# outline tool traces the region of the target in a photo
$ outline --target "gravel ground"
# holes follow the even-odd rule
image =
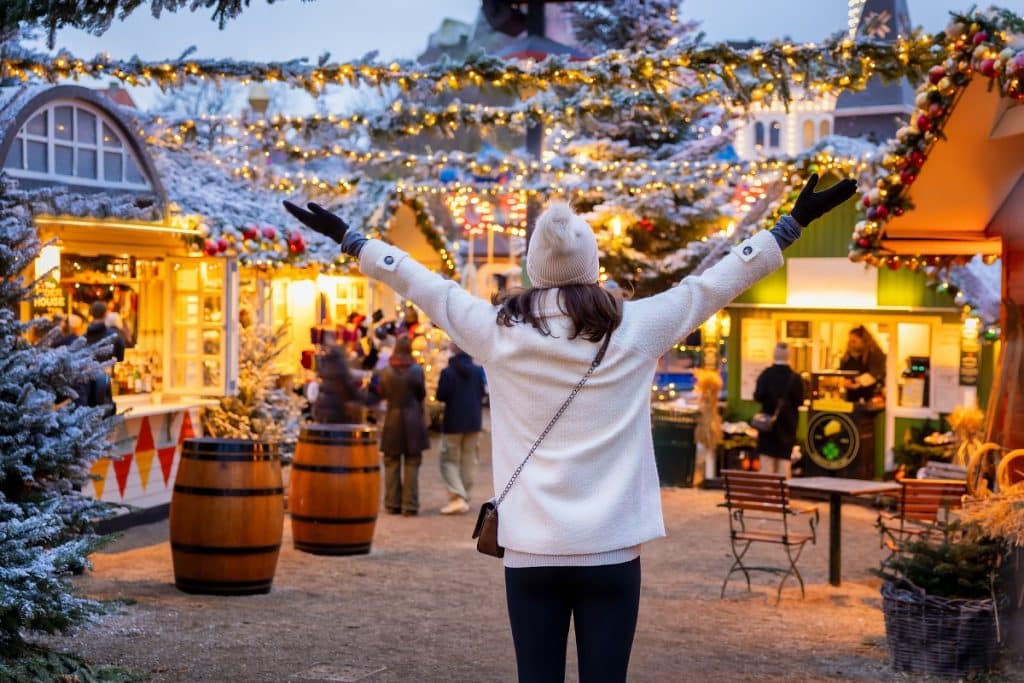
[[[78,581],[89,595],[132,602],[87,631],[47,641],[53,646],[80,653],[92,662],[115,664],[149,675],[153,681],[513,681],[516,666],[505,611],[501,562],[476,553],[470,537],[472,516],[444,517],[436,511],[447,499],[439,478],[436,442],[421,470],[421,516],[412,518],[381,515],[371,555],[345,558],[317,557],[293,550],[289,522],[273,588],[269,595],[231,598],[185,595],[174,588],[166,522],[134,528],[94,559],[95,570]],[[786,588],[780,606],[774,606],[774,577],[756,574],[753,593],[747,593],[741,578],[731,583],[725,600],[718,599],[721,582],[730,564],[725,511],[716,508],[721,492],[664,488],[662,495],[669,537],[649,544],[643,549],[643,587],[638,630],[631,663],[630,681],[778,681],[891,680],[899,677],[888,668],[878,580],[869,573],[881,557],[871,511],[858,506],[844,507],[843,584],[839,589],[827,584],[827,504],[821,504],[821,532],[817,546],[808,546],[800,565],[807,583],[806,599],[793,587]],[[571,638],[567,680],[576,681],[574,645]],[[489,482],[489,454],[485,451],[478,480]],[[757,551],[767,560],[778,559],[778,547]]]

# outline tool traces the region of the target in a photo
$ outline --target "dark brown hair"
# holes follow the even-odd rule
[[[560,287],[557,293],[558,308],[572,320],[574,330],[569,339],[580,337],[592,342],[598,342],[620,325],[623,313],[623,298],[620,292],[607,289],[598,284],[582,284]],[[526,322],[546,336],[551,336],[551,330],[544,316],[537,312],[538,300],[547,289],[530,288],[496,294],[492,299],[493,304],[500,306],[495,323],[509,327]]]
[[[864,342],[864,352],[866,356],[873,355],[877,353],[881,353],[881,349],[877,342],[868,329],[862,325],[858,325],[850,330],[849,334],[857,337]],[[843,356],[849,357],[849,351]]]
[[[396,363],[411,364],[415,362],[412,350],[412,340],[407,336],[402,336],[397,338],[394,348],[391,355],[391,360]]]

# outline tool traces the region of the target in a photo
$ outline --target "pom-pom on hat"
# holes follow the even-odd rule
[[[586,221],[575,213],[566,202],[554,202],[538,217],[528,249],[527,258],[527,271],[533,288],[553,288],[576,284],[597,284],[599,275],[598,247],[594,232]]]

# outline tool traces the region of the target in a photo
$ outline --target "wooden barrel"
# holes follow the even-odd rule
[[[377,430],[367,425],[333,424],[312,424],[302,427],[291,469],[289,491],[289,508],[295,549],[320,555],[348,555],[369,553],[380,503],[381,477]]]
[[[188,593],[243,595],[269,592],[277,564],[283,531],[283,487],[279,454],[275,448],[260,442],[232,439],[194,438],[185,441],[172,495],[170,514],[170,537],[176,587]]]

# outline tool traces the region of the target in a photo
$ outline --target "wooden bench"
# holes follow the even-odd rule
[[[734,560],[723,583],[720,596],[724,598],[726,588],[732,574],[742,572],[746,580],[748,592],[751,590],[750,571],[760,571],[783,575],[777,589],[776,605],[781,599],[782,588],[789,577],[794,576],[800,584],[801,596],[804,596],[804,583],[797,567],[797,562],[807,542],[815,543],[819,515],[816,507],[793,504],[789,498],[789,492],[784,476],[725,469],[721,472],[724,483],[725,501],[719,505],[728,509],[730,525],[730,542]],[[771,567],[746,565],[743,560],[753,543],[769,543],[781,545],[785,550],[788,566]],[[809,532],[797,532],[790,529],[790,518],[808,515]],[[768,528],[749,528],[748,524],[753,521],[763,522]]]
[[[880,530],[881,545],[898,554],[903,543],[912,538],[936,533],[941,534],[948,520],[950,510],[961,508],[963,496],[967,493],[966,479],[918,479],[908,478],[900,481],[901,487],[896,513],[881,512],[876,523]]]

